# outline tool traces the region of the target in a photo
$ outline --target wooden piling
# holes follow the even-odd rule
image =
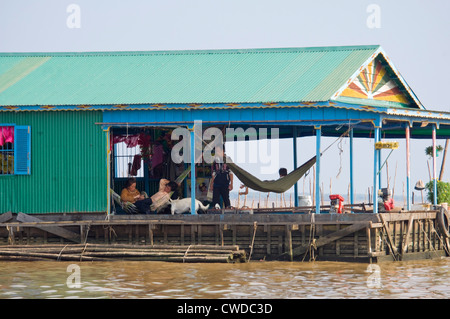
[[[251,214],[247,211],[231,211],[227,213],[198,215],[130,216],[114,216],[108,220],[102,219],[83,219],[83,215],[71,216],[38,216],[39,221],[18,221],[15,215],[0,224],[0,259],[51,259],[59,254],[65,258],[75,260],[75,256],[82,260],[121,259],[182,261],[183,256],[190,258],[184,261],[208,261],[217,260],[217,247],[227,248],[237,246],[252,260],[324,260],[372,262],[387,260],[401,260],[431,258],[448,254],[448,237],[444,237],[436,219],[436,211],[425,211],[375,214],[369,213],[347,214],[307,214],[279,208],[272,212],[253,210]],[[209,247],[209,258],[199,249],[199,245]],[[68,239],[67,232],[74,233],[81,243],[74,243],[72,235]],[[284,213],[276,215],[277,210]],[[19,254],[13,254],[15,248]],[[186,255],[187,247],[191,247]],[[63,238],[57,234],[64,234]],[[128,245],[123,247],[117,245]]]

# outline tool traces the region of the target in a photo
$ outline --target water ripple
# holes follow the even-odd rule
[[[164,299],[189,298],[264,298],[271,299],[308,298],[313,299],[336,298],[437,298],[446,299],[450,298],[450,258],[441,260],[389,263],[372,266],[378,269],[376,273],[366,264],[322,262],[289,263],[285,262],[255,262],[244,264],[185,264],[154,262],[123,262],[79,263],[80,271],[80,284],[75,287],[68,283],[68,278],[72,273],[67,271],[68,262],[0,262],[0,298],[47,298],[52,299],[75,298],[141,298]]]

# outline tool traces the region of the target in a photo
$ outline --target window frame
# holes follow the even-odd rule
[[[31,175],[31,126],[27,125],[19,125],[12,123],[0,123],[0,127],[4,127],[8,126],[14,128],[14,133],[13,150],[12,148],[13,155],[14,169],[13,173],[4,174],[2,169],[2,174],[0,174],[0,177],[6,176],[25,175]],[[0,152],[11,152],[11,150],[0,150]]]

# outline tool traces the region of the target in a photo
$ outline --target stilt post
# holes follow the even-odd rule
[[[320,214],[320,204],[321,200],[320,185],[320,179],[321,147],[321,126],[315,126],[316,134],[316,169],[315,196],[316,214]]]

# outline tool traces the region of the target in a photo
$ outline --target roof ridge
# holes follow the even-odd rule
[[[140,51],[96,51],[74,52],[0,52],[0,57],[32,57],[53,56],[57,57],[80,56],[127,56],[150,55],[161,55],[206,54],[231,54],[254,53],[276,53],[299,52],[336,51],[361,50],[374,50],[380,48],[380,45],[354,45],[350,46],[333,46],[311,47],[294,47],[272,48],[258,48],[236,49],[209,49],[199,50],[195,49],[189,50],[174,50]]]

